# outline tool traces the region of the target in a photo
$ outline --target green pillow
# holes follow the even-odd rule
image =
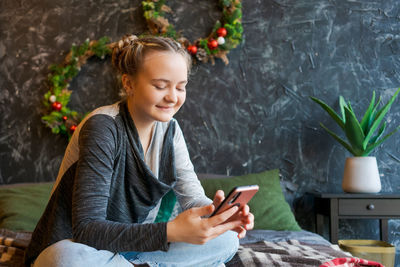
[[[0,228],[5,228],[16,231],[33,231],[43,212],[48,202],[54,182],[47,182],[49,183],[27,184],[0,187]]]
[[[281,230],[288,230],[299,231],[301,229],[296,221],[289,205],[286,201],[281,189],[278,169],[273,170],[266,171],[259,173],[251,174],[229,178],[223,178],[201,179],[200,181],[204,189],[206,194],[209,198],[213,199],[215,192],[219,189],[223,190],[226,196],[234,186],[258,184],[259,190],[248,204],[249,204],[250,210],[255,216],[254,225],[254,229]]]

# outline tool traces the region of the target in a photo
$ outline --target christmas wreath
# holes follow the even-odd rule
[[[209,36],[197,39],[192,43],[179,32],[177,32],[174,26],[170,24],[168,20],[164,17],[165,13],[171,12],[171,9],[165,5],[165,0],[147,0],[142,2],[144,13],[150,32],[154,35],[158,35],[167,36],[175,39],[184,45],[193,56],[198,60],[202,62],[207,62],[210,60],[214,65],[214,57],[221,58],[225,64],[229,63],[227,56],[230,50],[234,49],[242,40],[242,36],[243,28],[241,22],[242,13],[241,10],[241,1],[237,0],[220,0],[219,3],[222,10],[222,19],[216,22]]]
[[[144,14],[150,33],[154,35],[165,36],[173,38],[185,46],[195,61],[206,62],[210,61],[213,65],[216,57],[222,59],[225,64],[229,63],[227,56],[230,50],[234,48],[241,42],[243,29],[241,22],[241,0],[218,0],[222,9],[222,18],[216,22],[209,36],[191,42],[175,29],[163,15],[172,11],[165,3],[165,0],[147,0],[142,2]],[[54,134],[59,134],[71,137],[79,122],[83,119],[84,115],[77,112],[67,107],[72,91],[68,89],[71,81],[79,72],[81,66],[85,64],[90,57],[95,56],[102,59],[111,54],[112,49],[116,43],[109,43],[109,37],[104,37],[98,40],[86,41],[79,46],[73,44],[63,63],[58,65],[54,65],[50,66],[50,73],[48,78],[50,90],[44,95],[44,102],[45,110],[41,120],[51,129]]]

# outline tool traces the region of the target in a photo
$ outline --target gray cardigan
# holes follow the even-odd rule
[[[158,176],[153,174],[145,159],[138,135],[125,103],[121,102],[92,112],[78,127],[66,151],[55,186],[46,209],[33,233],[31,242],[25,253],[25,261],[28,266],[47,246],[64,239],[70,239],[96,248],[115,252],[130,251],[141,251],[168,250],[165,222],[150,223],[163,196],[172,189],[175,193],[183,209],[210,204],[211,200],[205,197],[204,192],[194,173],[192,164],[182,159],[182,154],[188,158],[186,145],[177,152],[174,143],[177,136],[181,135],[180,129],[175,120],[165,123],[157,123],[158,131],[154,131],[151,146],[155,146],[155,154],[160,158],[152,169],[158,169]],[[175,164],[176,157],[180,163]]]

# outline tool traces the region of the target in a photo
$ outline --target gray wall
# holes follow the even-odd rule
[[[396,0],[345,1],[323,0],[248,0],[243,3],[244,42],[229,54],[230,63],[227,67],[219,60],[215,65],[205,64],[196,66],[188,87],[188,100],[177,116],[184,131],[192,159],[197,171],[236,175],[276,168],[280,168],[288,200],[293,206],[302,228],[313,230],[312,206],[303,196],[306,191],[340,191],[344,161],[349,154],[319,127],[319,121],[338,131],[332,121],[308,96],[318,96],[337,109],[339,94],[351,100],[356,113],[365,109],[374,89],[386,102],[400,84],[399,59],[400,3]],[[147,30],[138,1],[78,1],[42,0],[20,1],[1,0],[0,8],[0,184],[54,180],[66,145],[65,139],[54,135],[41,123],[42,97],[47,90],[46,79],[49,64],[62,62],[72,43],[81,44],[86,38],[97,39],[105,35],[115,40],[127,33],[140,33]],[[70,106],[85,113],[98,106],[115,102],[118,98],[118,84],[108,61],[91,59],[71,85],[73,96]],[[206,35],[220,15],[216,1],[175,1],[167,1],[176,13],[171,19],[191,39]],[[400,137],[398,133],[375,152],[382,177],[383,192],[400,192]],[[378,223],[353,220],[341,221],[340,238],[378,238]],[[387,119],[392,129],[400,123],[400,100],[396,100]],[[400,222],[393,219],[390,223],[390,240],[400,247]]]

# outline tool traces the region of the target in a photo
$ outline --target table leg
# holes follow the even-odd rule
[[[323,235],[324,223],[324,216],[321,214],[316,214],[316,230],[317,234],[321,235],[321,236]]]
[[[382,219],[378,220],[380,221],[380,237],[382,241],[388,242],[388,219]]]
[[[339,225],[338,212],[338,199],[333,198],[331,199],[330,200],[330,239],[331,243],[336,244],[337,244],[338,238],[338,229]]]

